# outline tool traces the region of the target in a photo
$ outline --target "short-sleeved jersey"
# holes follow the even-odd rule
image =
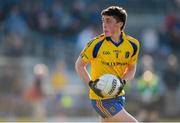
[[[105,74],[110,73],[108,74],[113,74],[119,77],[123,77],[127,68],[128,68],[128,65],[131,65],[136,64],[138,55],[139,54],[139,50],[140,44],[139,46],[139,41],[135,39],[130,36],[127,36],[123,31],[121,35],[121,41],[120,39],[119,43],[114,42],[110,37],[105,37],[104,34],[101,35],[95,38],[89,42],[81,53],[80,55],[82,60],[87,63],[90,63],[91,65],[91,72],[92,80],[94,80]],[[90,90],[90,95],[89,93],[90,99],[101,99],[100,97],[95,94],[92,90]],[[124,89],[120,94],[120,95],[124,95],[125,94]]]

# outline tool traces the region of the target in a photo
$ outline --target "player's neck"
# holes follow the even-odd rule
[[[119,42],[121,37],[121,33],[116,33],[112,35],[111,38],[113,41],[118,43]]]

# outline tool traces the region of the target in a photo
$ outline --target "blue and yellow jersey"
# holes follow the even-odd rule
[[[139,52],[139,48],[140,46],[139,41],[129,36],[125,35],[124,31],[123,33],[122,31],[121,39],[119,42],[119,43],[114,42],[110,37],[105,37],[104,34],[101,35],[95,38],[89,42],[81,53],[80,55],[83,61],[91,64],[91,70],[92,80],[95,80],[104,74],[109,73],[109,74],[113,74],[120,77],[123,77],[124,74],[126,69],[127,69],[128,65],[132,64],[136,64],[137,59]],[[89,95],[91,100],[92,99],[102,99],[96,95],[91,89]],[[123,90],[120,95],[124,95],[125,94],[124,90]]]

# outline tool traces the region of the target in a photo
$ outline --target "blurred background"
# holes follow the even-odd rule
[[[94,37],[102,33],[100,11],[111,5],[119,5],[126,9],[128,14],[128,21],[124,32],[136,38],[140,41],[141,47],[136,75],[135,79],[127,84],[126,89],[126,97],[127,103],[125,107],[128,111],[140,121],[180,121],[180,69],[179,65],[180,55],[180,0],[90,0],[0,0],[0,121],[91,121],[98,121],[98,116],[90,104],[88,97],[88,87],[80,79],[75,72],[74,68],[74,64],[80,52],[87,42]]]

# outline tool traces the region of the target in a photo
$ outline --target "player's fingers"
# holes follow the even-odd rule
[[[97,79],[93,82],[96,84],[99,80],[100,79]]]
[[[102,98],[105,97],[101,94],[101,90],[97,89],[96,90],[96,94]]]
[[[126,80],[123,80],[123,84],[125,85],[126,84]]]

